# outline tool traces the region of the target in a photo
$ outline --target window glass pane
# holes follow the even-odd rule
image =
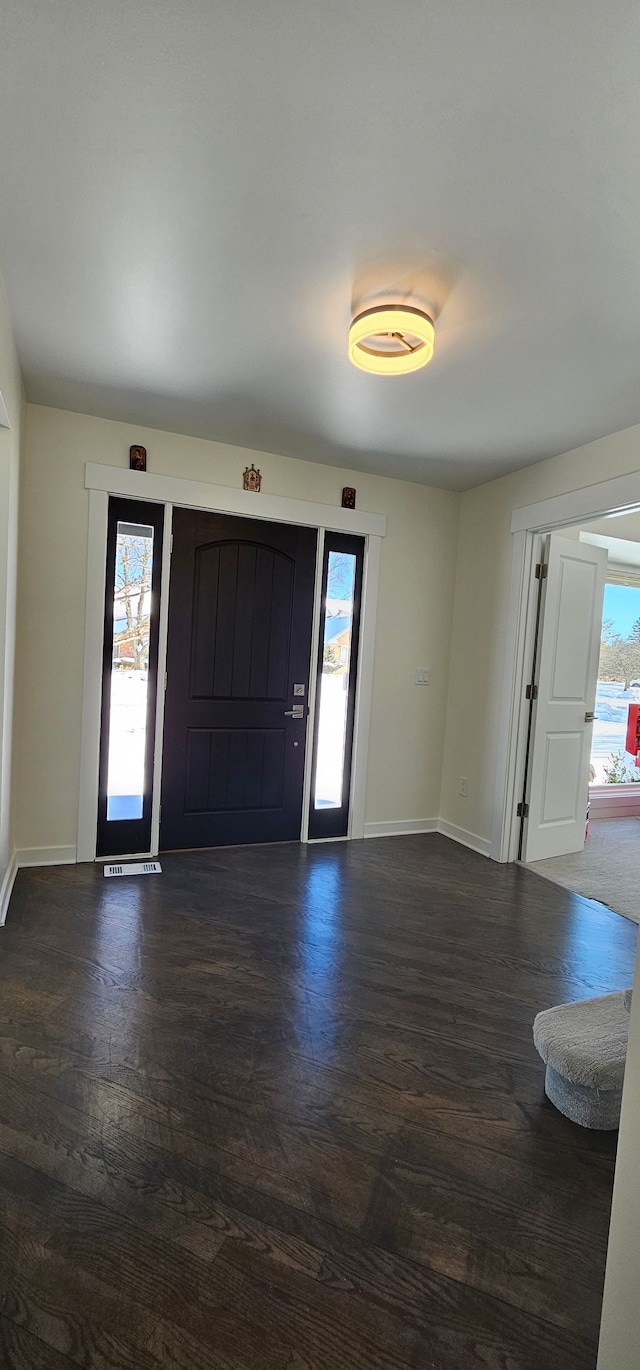
[[[591,753],[590,782],[598,785],[640,783],[640,769],[636,768],[634,756],[626,752],[626,735],[629,704],[640,704],[640,587],[607,583],[605,587],[600,659]]]
[[[327,588],[325,604],[322,675],[320,679],[317,757],[314,784],[314,808],[340,808],[343,802],[343,782],[349,677],[351,665],[351,653],[356,556],[347,552],[330,551],[328,559]]]
[[[154,530],[151,526],[117,522],[114,598],[114,616],[110,704],[107,797],[107,820],[142,819],[143,812],[150,631],[150,599]]]

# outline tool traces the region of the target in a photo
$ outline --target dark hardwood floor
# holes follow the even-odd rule
[[[584,1131],[564,1120],[543,1097],[543,1068],[531,1043],[531,1020],[541,1007],[630,985],[637,928],[516,865],[500,867],[436,835],[344,844],[242,848],[164,856],[162,876],[105,881],[99,866],[20,871],[0,947],[0,1365],[17,1369],[247,1370],[594,1370],[616,1138]]]

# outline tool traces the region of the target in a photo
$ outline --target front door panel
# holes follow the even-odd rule
[[[176,508],[171,572],[161,818],[161,848],[170,849],[254,842],[296,840],[300,836],[316,544],[315,530]],[[304,694],[294,694],[294,685],[303,686]]]

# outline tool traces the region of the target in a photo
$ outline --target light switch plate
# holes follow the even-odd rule
[[[430,685],[431,673],[430,668],[421,668],[416,671],[415,682],[418,685]]]

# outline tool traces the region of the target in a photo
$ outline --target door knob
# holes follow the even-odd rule
[[[597,717],[594,712],[586,712],[584,717],[585,723],[592,721],[597,721]]]
[[[304,714],[304,705],[294,705],[290,711],[284,711],[284,716],[295,718],[303,718]]]

